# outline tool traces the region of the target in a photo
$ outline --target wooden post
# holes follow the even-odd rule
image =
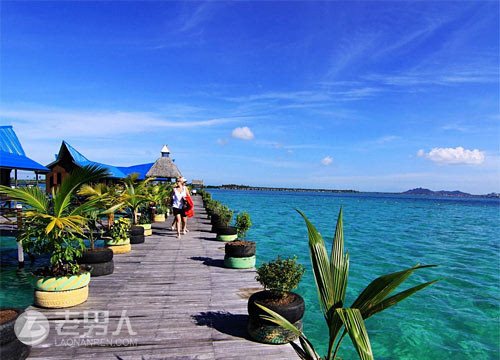
[[[24,252],[22,244],[22,240],[17,242],[18,248],[18,267],[23,269],[24,265]],[[18,234],[22,227],[22,204],[16,204],[17,224],[17,226]]]
[[[19,187],[18,186],[18,178],[17,169],[15,169],[15,188]]]

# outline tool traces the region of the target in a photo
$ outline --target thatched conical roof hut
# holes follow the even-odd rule
[[[181,172],[179,170],[170,157],[170,151],[166,145],[164,145],[161,151],[161,157],[156,160],[156,161],[146,174],[146,177],[154,177],[160,179],[165,179],[169,181],[172,179],[182,176]]]

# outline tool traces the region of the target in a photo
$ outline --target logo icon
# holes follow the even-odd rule
[[[37,311],[32,310],[28,310],[21,314],[17,319],[14,325],[14,330],[17,337],[21,342],[27,345],[32,346],[40,344],[48,337],[50,328],[49,322],[45,315]]]

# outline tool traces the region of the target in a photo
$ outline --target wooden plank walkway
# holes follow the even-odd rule
[[[249,294],[259,289],[254,270],[243,270],[227,269],[223,267],[224,243],[215,241],[199,197],[194,197],[196,216],[190,220],[188,227],[191,231],[179,240],[169,228],[171,218],[161,225],[153,223],[153,236],[147,237],[145,243],[133,245],[132,253],[114,256],[115,268],[114,274],[91,279],[88,302],[72,308],[55,310],[31,308],[47,316],[50,323],[49,337],[40,345],[33,347],[29,359],[260,359],[297,359],[291,345],[264,345],[249,340],[246,331],[247,314],[246,305]],[[101,323],[92,328],[84,317],[92,317],[94,311],[109,311],[109,317],[105,315]],[[121,317],[125,309],[127,317]],[[58,323],[61,329],[57,331]]]

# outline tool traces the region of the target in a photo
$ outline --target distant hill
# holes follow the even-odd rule
[[[437,196],[460,197],[483,197],[496,198],[500,197],[500,194],[494,193],[489,194],[485,195],[474,195],[456,190],[454,191],[443,191],[445,190],[437,191],[433,191],[428,189],[422,188],[416,188],[404,192],[401,194],[414,195],[418,195]]]

